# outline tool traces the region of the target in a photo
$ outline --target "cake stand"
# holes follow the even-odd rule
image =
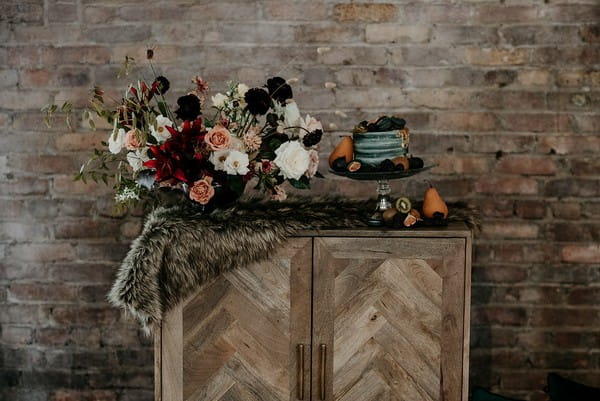
[[[372,212],[368,214],[365,220],[369,226],[380,226],[384,225],[383,214],[384,211],[393,207],[392,201],[390,195],[391,191],[389,183],[389,180],[407,178],[430,169],[435,166],[428,166],[418,169],[411,169],[403,171],[377,172],[354,172],[329,170],[332,174],[345,177],[356,180],[365,181],[377,181],[377,185],[376,189],[377,195],[376,207]]]

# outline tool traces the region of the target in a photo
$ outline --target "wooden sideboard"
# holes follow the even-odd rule
[[[270,401],[297,400],[358,401],[429,400],[466,401],[468,397],[469,308],[470,304],[471,232],[462,224],[452,224],[446,228],[401,230],[364,229],[305,232],[289,239],[285,247],[267,261],[226,273],[208,283],[174,309],[166,313],[161,329],[155,335],[156,401]]]

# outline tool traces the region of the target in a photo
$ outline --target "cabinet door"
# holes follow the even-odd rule
[[[304,399],[310,399],[310,343],[311,313],[310,294],[312,259],[312,238],[293,238],[273,257],[266,261],[223,274],[205,286],[176,309],[168,313],[162,327],[162,401],[254,401],[286,401],[299,399],[298,384],[304,380]],[[299,375],[298,344],[304,344],[304,375]]]
[[[469,295],[465,285],[465,264],[466,242],[465,238],[315,238],[313,298],[313,400],[359,401],[398,400],[414,401],[427,400],[466,401],[465,385],[467,365],[463,366],[463,349],[468,338],[468,325],[465,330],[465,297]]]

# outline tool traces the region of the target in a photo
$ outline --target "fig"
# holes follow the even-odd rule
[[[394,218],[398,212],[395,208],[391,208],[386,210],[383,213],[383,218],[385,223],[389,225],[393,224]]]
[[[362,166],[362,165],[359,161],[355,160],[354,160],[347,164],[347,170],[350,172],[356,172],[360,170]]]
[[[404,168],[400,170],[408,170],[410,167],[409,160],[407,157],[403,156],[400,156],[393,159],[392,160],[392,161],[398,170],[400,168],[398,168],[401,164],[403,167]]]
[[[340,171],[338,172],[344,171],[346,170],[346,166],[347,166],[346,162],[345,157],[342,156],[334,160],[331,167],[335,171]]]
[[[417,157],[411,157],[409,160],[409,168],[412,169],[419,169],[424,167],[424,162],[421,158]]]
[[[385,159],[385,160],[381,162],[379,167],[380,171],[388,172],[390,171],[394,171],[395,167],[394,163],[389,159]]]

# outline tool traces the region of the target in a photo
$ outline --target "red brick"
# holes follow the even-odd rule
[[[600,172],[600,158],[595,157],[593,158],[569,158],[569,162],[570,170],[575,176],[597,176]]]
[[[482,236],[489,238],[537,238],[539,234],[539,228],[536,224],[520,223],[507,221],[505,222],[486,222],[482,227]]]
[[[328,8],[326,4],[312,2],[309,7],[306,3],[302,3],[292,0],[269,0],[262,3],[263,13],[270,20],[325,20],[328,13]],[[242,19],[246,19],[248,17],[243,15]]]
[[[570,179],[557,179],[546,182],[544,193],[548,196],[566,197],[565,196],[571,197],[573,196],[584,197],[595,197],[600,195],[600,183],[594,179],[586,179],[572,178]]]
[[[77,171],[77,166],[81,164],[71,157],[59,155],[40,155],[18,154],[11,154],[9,157],[9,166],[17,170],[28,172],[44,174],[44,173],[61,174],[69,173]]]
[[[503,128],[510,131],[519,132],[537,132],[546,133],[570,131],[571,127],[569,116],[566,114],[548,113],[550,114],[542,113],[521,113],[517,114],[511,113],[509,114],[502,114],[500,118]]]
[[[600,27],[599,23],[594,25],[586,25],[581,27],[581,37],[584,42],[596,43],[600,42]]]
[[[366,26],[366,41],[374,43],[417,43],[428,42],[432,33],[428,27],[421,25],[399,25],[396,23],[391,23],[389,24],[370,24]]]
[[[489,131],[497,129],[497,120],[494,114],[486,112],[448,112],[446,113],[437,113],[434,127],[442,130],[457,131]]]
[[[600,136],[588,136],[562,135],[560,136],[542,136],[538,138],[538,151],[545,154],[554,153],[561,155],[572,154],[579,154],[596,153],[600,152]]]
[[[53,191],[58,194],[63,195],[106,195],[114,193],[112,187],[101,182],[96,183],[89,179],[85,184],[82,180],[74,181],[74,175],[72,176],[56,176],[53,180]]]
[[[515,214],[519,217],[526,219],[543,219],[546,215],[546,201],[526,200],[520,200],[515,203]]]
[[[349,21],[372,22],[377,22],[390,21],[394,19],[397,11],[396,6],[392,4],[378,3],[379,4],[361,3],[354,3],[350,4],[336,4],[334,7],[334,16],[337,21]]]
[[[58,390],[53,393],[49,401],[117,401],[117,395],[114,391],[108,390],[71,390],[61,389],[63,390]]]
[[[482,174],[488,172],[490,168],[490,162],[489,158],[476,156],[448,155],[443,155],[434,157],[433,162],[438,165],[431,171],[437,174]]]
[[[55,225],[55,236],[57,239],[80,238],[100,238],[104,237],[109,238],[114,238],[116,231],[117,233],[122,222],[113,220],[112,221],[104,219],[102,220],[91,220],[89,218],[77,220],[61,221]]]
[[[69,260],[73,259],[75,255],[72,245],[61,243],[39,243],[35,244],[29,243],[21,243],[23,244],[12,245],[9,249],[11,258],[26,262],[51,262]]]
[[[554,160],[547,157],[539,157],[510,155],[505,157],[502,157],[496,165],[495,171],[501,173],[520,175],[554,175],[557,170]]]
[[[46,194],[48,190],[48,182],[49,181],[35,178],[20,178],[16,179],[12,179],[8,181],[0,181],[0,193],[7,195],[12,195],[16,196],[25,195],[39,195]]]
[[[79,325],[88,326],[92,324],[95,325],[107,325],[115,322],[118,316],[119,312],[117,309],[110,307],[71,307],[61,306],[53,309],[52,314],[52,318],[56,323],[61,324],[74,326]]]
[[[529,55],[526,49],[506,49],[488,48],[473,47],[465,49],[465,56],[467,62],[475,65],[492,66],[517,65],[522,65],[526,63]]]
[[[23,326],[3,325],[1,336],[2,342],[6,344],[17,345],[23,345],[32,343],[33,331],[33,327]]]
[[[532,86],[545,86],[549,83],[550,79],[550,75],[549,71],[537,69],[529,70],[520,70],[518,73],[518,77],[517,79],[520,84],[527,87]]]
[[[489,4],[484,4],[477,9],[477,21],[484,23],[507,23],[538,22],[538,7],[531,5],[527,5]]]
[[[532,310],[531,321],[532,326],[541,327],[548,327],[557,326],[561,327],[570,326],[577,327],[598,325],[600,322],[600,315],[595,308],[582,309],[564,308],[540,308]]]
[[[536,194],[538,191],[538,184],[536,180],[529,178],[519,178],[515,177],[507,178],[501,178],[485,176],[477,181],[475,186],[476,192],[496,194]]]
[[[473,324],[500,324],[504,326],[521,326],[525,324],[527,320],[527,312],[525,308],[490,306],[486,306],[484,307],[477,307],[472,309],[472,318]]]
[[[579,67],[583,65],[594,65],[600,56],[600,49],[596,46],[584,46],[556,47],[548,46],[550,47],[538,47],[532,50],[530,63],[535,66],[541,65],[548,66],[570,66]]]
[[[578,219],[582,216],[582,211],[581,204],[579,203],[564,201],[560,201],[552,204],[551,208],[554,217],[564,219]]]
[[[521,266],[505,265],[494,265],[478,266],[476,265],[473,270],[473,282],[500,283],[516,283],[525,281],[528,276],[527,268]]]
[[[9,299],[14,302],[43,301],[69,301],[73,302],[77,301],[76,296],[78,291],[76,287],[68,286],[61,284],[24,283],[10,284],[9,291]]]
[[[302,43],[330,43],[353,42],[364,37],[364,31],[357,26],[353,25],[343,25],[324,22],[324,23],[305,25],[296,28],[295,37],[295,41]]]
[[[596,305],[600,296],[600,288],[595,287],[593,288],[576,288],[570,291],[568,295],[568,303],[575,305]],[[600,341],[600,335],[599,338]]]
[[[562,261],[569,263],[600,263],[600,245],[568,245],[563,247],[561,253],[562,257]]]
[[[600,6],[597,4],[563,4],[559,5],[551,5],[542,7],[539,14],[541,18],[547,19],[553,23],[566,22],[577,22],[575,23],[590,22],[597,23],[597,17],[600,13]]]

